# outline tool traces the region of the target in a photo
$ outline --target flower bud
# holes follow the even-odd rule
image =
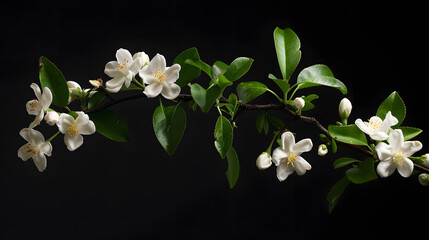
[[[429,174],[423,173],[418,176],[419,183],[423,186],[429,186]]]
[[[97,89],[103,86],[103,80],[100,78],[96,79],[98,80],[89,80],[90,84],[95,88]]]
[[[58,123],[59,119],[59,114],[57,112],[53,111],[49,111],[45,116],[44,118],[48,125],[52,126]]]
[[[318,151],[318,155],[320,156],[324,156],[328,153],[328,149],[326,145],[325,144],[321,144],[320,146],[319,144]]]
[[[271,159],[272,159],[270,155],[266,152],[264,152],[260,154],[256,161],[256,165],[258,168],[258,169],[262,170],[266,169],[270,167],[272,163]]]
[[[423,162],[422,164],[426,167],[429,167],[429,153],[424,155],[421,157],[421,158]]]
[[[298,97],[293,100],[294,105],[298,110],[303,108],[305,105],[305,101],[300,97]]]
[[[346,98],[344,98],[340,101],[339,108],[339,114],[343,122],[343,123],[347,123],[347,120],[350,115],[352,109],[352,105],[350,101]]]

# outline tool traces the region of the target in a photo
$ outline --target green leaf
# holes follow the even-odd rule
[[[108,138],[117,141],[122,142],[126,142],[130,140],[130,138],[127,125],[123,119],[113,111],[106,109],[93,113],[89,114],[90,119],[93,121],[96,126],[96,131]]]
[[[268,114],[264,111],[263,111],[259,113],[256,119],[256,125],[258,132],[258,133],[262,133],[263,129],[264,131],[266,136],[268,133],[269,128],[268,119]]]
[[[305,102],[305,104],[303,108],[302,107],[302,111],[305,111],[313,109],[316,106],[310,101],[312,101],[319,98],[319,96],[315,94],[311,94],[307,96],[305,96],[302,98]]]
[[[345,95],[348,91],[346,86],[339,80],[334,77],[330,69],[326,65],[318,64],[306,68],[302,70],[298,76],[297,82],[300,83],[298,87],[300,89],[317,86],[326,86],[338,89]]]
[[[199,59],[187,59],[186,58],[185,63],[195,67],[203,71],[213,80],[213,75],[212,68],[210,66]]]
[[[334,161],[334,167],[335,169],[340,168],[353,163],[360,162],[362,161],[353,158],[349,158],[345,157],[343,158],[339,158]]]
[[[160,143],[169,155],[171,155],[174,153],[182,138],[186,127],[186,113],[182,107],[178,105],[174,106],[165,107],[161,105],[156,108],[153,115],[153,127],[157,138]]]
[[[360,184],[374,180],[378,178],[377,174],[375,173],[374,164],[374,159],[372,158],[368,158],[363,161],[362,161],[358,167],[351,168],[346,171],[345,174],[348,179],[352,182],[358,184]]]
[[[301,58],[300,41],[298,37],[290,28],[282,29],[277,27],[274,31],[274,40],[278,61],[281,72],[284,80],[288,81],[296,68]]]
[[[224,76],[224,75],[220,73],[218,76],[218,80],[215,83],[220,87],[222,92],[223,92],[223,90],[228,86],[230,86],[234,83],[230,81]]]
[[[231,190],[235,185],[239,177],[240,169],[240,165],[237,153],[233,147],[230,147],[230,149],[227,153],[228,169],[227,167],[226,174],[229,184]]]
[[[270,115],[267,112],[268,119],[270,124],[271,123],[275,128],[280,129],[284,128],[285,125],[284,125],[283,121],[278,118],[274,116]]]
[[[327,195],[328,207],[330,215],[331,214],[333,210],[339,199],[347,187],[350,183],[350,181],[345,177],[344,177],[337,182],[337,183],[332,186],[328,194]]]
[[[40,66],[39,73],[39,77],[42,89],[47,87],[51,90],[53,97],[52,104],[53,104],[59,107],[65,107],[68,105],[69,91],[66,81],[63,75],[56,65],[46,58],[42,56],[39,60]]]
[[[215,146],[223,160],[230,149],[232,145],[233,137],[233,129],[228,119],[223,116],[219,116],[216,123],[215,128],[214,134],[215,142]]]
[[[256,81],[251,81],[253,82],[244,82],[240,83],[237,87],[237,94],[239,98],[243,103],[247,103],[264,93],[264,92],[268,90],[267,86],[261,83]]]
[[[367,140],[365,135],[355,124],[351,124],[351,125],[344,126],[330,125],[328,126],[328,130],[331,136],[335,138],[338,142],[339,141],[356,145],[367,146]]]
[[[248,72],[254,60],[250,58],[244,57],[241,57],[237,58],[232,62],[224,73],[224,75],[228,80],[233,82],[237,80],[242,77],[242,76]]]
[[[404,141],[405,141],[409,140],[419,135],[424,130],[422,130],[418,128],[402,126],[397,129],[401,129],[404,137]]]
[[[222,91],[221,87],[217,85],[213,85],[206,90],[203,87],[196,83],[195,83],[191,85],[191,94],[196,103],[198,104],[203,112],[208,112],[213,104],[216,100],[218,98],[219,98]]]
[[[399,122],[396,126],[400,126],[404,119],[405,119],[406,111],[405,103],[396,91],[393,92],[393,93],[389,95],[389,97],[384,100],[379,107],[377,111],[376,115],[382,119],[385,119],[386,114],[390,111],[393,116],[397,118]]]
[[[188,83],[200,76],[201,72],[201,69],[192,65],[184,63],[188,59],[199,61],[200,59],[199,53],[195,47],[186,50],[179,54],[175,59],[173,63],[176,64],[180,64],[181,68],[179,78],[176,82],[180,87],[186,86]]]
[[[221,61],[217,61],[213,64],[212,69],[213,77],[215,81],[218,79],[219,74],[224,74],[228,68],[229,66],[225,63]]]
[[[88,104],[88,109],[92,109],[98,106],[99,103],[102,102],[105,97],[105,93],[103,92],[95,92],[97,93],[93,94],[91,98],[89,99]]]

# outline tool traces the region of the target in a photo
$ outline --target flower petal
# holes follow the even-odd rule
[[[406,141],[404,144],[402,152],[403,152],[411,156],[416,152],[422,149],[422,143],[419,141]]]
[[[303,158],[301,157],[297,157],[295,163],[294,161],[294,165],[295,171],[296,171],[298,175],[302,175],[306,173],[306,171],[311,169],[311,165]]]
[[[396,165],[398,171],[402,177],[406,177],[406,178],[410,176],[411,175],[414,168],[414,164],[413,163],[410,159],[406,158],[405,157],[401,163]]]
[[[146,65],[146,66],[142,68],[143,69],[139,71],[139,75],[141,79],[142,78],[144,83],[147,84],[151,84],[157,81],[148,65]]]
[[[22,159],[23,161],[27,161],[30,158],[34,156],[34,152],[30,151],[29,152],[31,144],[29,143],[26,144],[19,148],[18,153],[18,157]]]
[[[174,83],[179,77],[179,73],[181,69],[181,66],[179,64],[175,64],[165,70],[166,78],[164,81],[170,83]]]
[[[42,120],[44,116],[44,112],[43,109],[40,109],[35,118],[33,122],[30,123],[29,128],[34,128],[34,127],[39,125]]]
[[[42,172],[46,169],[47,165],[47,163],[46,156],[42,153],[40,153],[33,156],[33,161],[36,166],[40,172]]]
[[[80,134],[71,136],[69,134],[65,134],[64,139],[64,141],[69,151],[73,151],[80,147],[83,143],[83,138]]]
[[[166,66],[166,61],[163,55],[162,55],[158,53],[155,57],[153,57],[148,66],[149,66],[151,72],[154,73],[159,72],[157,71],[165,72]]]
[[[293,147],[295,144],[295,139],[294,135],[290,132],[284,132],[281,136],[282,149],[289,153],[292,152],[293,152]]]
[[[80,133],[84,135],[89,135],[95,133],[96,129],[96,127],[93,121],[89,120],[91,121],[89,121],[84,125],[80,125],[80,128],[79,133]]]
[[[42,95],[40,87],[35,83],[31,83],[30,87],[32,88],[34,92],[37,99],[39,100],[41,99],[41,95]]]
[[[43,136],[41,132],[38,131],[33,129],[29,129],[28,134],[28,142],[35,146],[39,146],[41,143],[45,142],[44,136]]]
[[[293,148],[292,152],[297,155],[301,155],[301,153],[310,151],[312,149],[313,145],[312,140],[309,138],[307,138],[300,141],[293,146]]]
[[[59,119],[57,125],[59,129],[59,131],[63,134],[68,134],[67,129],[67,128],[71,126],[71,122],[75,121],[74,120],[74,118],[70,115],[65,113],[61,113],[59,117]]]
[[[37,115],[40,111],[41,107],[40,109],[40,102],[37,100],[34,99],[29,101],[26,104],[26,109],[28,114],[31,115]]]
[[[385,178],[391,175],[392,175],[396,168],[392,161],[381,161],[377,166],[377,173],[383,178]]]
[[[386,140],[389,136],[387,133],[380,131],[369,135],[371,139],[378,141],[382,141]]]
[[[389,136],[388,141],[391,147],[393,152],[400,151],[401,151],[404,146],[404,137],[402,132],[400,129],[396,129],[391,131]]]
[[[120,64],[116,61],[109,61],[105,66],[105,68],[104,73],[110,77],[113,78],[123,75],[121,71],[119,70],[118,69],[118,64]]]
[[[295,169],[289,165],[288,166],[286,162],[282,162],[281,164],[277,166],[276,173],[277,177],[279,181],[283,181],[286,180],[287,177],[293,173]]]
[[[115,93],[119,92],[119,91],[124,83],[126,79],[126,76],[122,75],[119,76],[107,81],[106,84],[106,90],[110,92]]]
[[[378,158],[382,161],[386,161],[391,159],[393,155],[391,146],[383,142],[380,142],[375,148]]]
[[[163,88],[163,85],[156,82],[146,86],[144,91],[142,92],[149,98],[153,98],[159,95],[161,92]]]
[[[41,152],[47,155],[47,156],[51,156],[52,154],[52,146],[50,142],[46,142],[42,143],[39,147],[40,152]]]
[[[116,58],[118,62],[118,63],[122,64],[127,63],[131,63],[133,60],[132,56],[128,50],[121,48],[117,50],[116,54]]]
[[[398,123],[398,119],[391,114],[391,111],[390,111],[386,114],[385,118],[380,127],[380,131],[386,132],[387,133],[391,126],[393,126],[397,124]]]
[[[52,102],[53,96],[51,90],[47,87],[45,87],[43,91],[42,97],[40,102],[43,110],[47,110],[51,104]]]
[[[286,161],[288,157],[288,153],[283,150],[279,147],[275,149],[274,150],[272,156],[272,160],[276,166],[279,166],[280,162],[285,161]]]
[[[372,132],[369,127],[360,119],[357,119],[355,122],[355,123],[361,131],[369,135],[373,134],[373,130]]]
[[[132,63],[129,65],[128,69],[133,75],[134,77],[137,74],[143,65],[143,63],[142,58],[137,58],[135,59],[134,59]]]
[[[161,92],[162,96],[167,99],[172,100],[176,98],[180,93],[181,89],[177,84],[173,83],[170,84],[166,83],[165,85],[164,83]]]

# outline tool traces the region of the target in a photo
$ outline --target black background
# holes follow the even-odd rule
[[[423,5],[399,1],[376,5],[359,1],[318,2],[300,1],[266,1],[205,1],[197,2],[147,1],[19,1],[3,3],[0,16],[1,28],[2,104],[7,110],[3,111],[0,195],[0,239],[24,239],[30,237],[53,239],[231,239],[254,237],[280,237],[286,239],[304,239],[376,237],[419,236],[427,230],[428,189],[420,186],[415,175],[405,180],[397,173],[386,179],[349,187],[333,213],[329,215],[325,198],[330,186],[343,176],[344,169],[333,170],[332,161],[341,156],[365,157],[341,147],[337,155],[329,154],[323,158],[317,157],[318,132],[309,126],[297,123],[291,126],[298,140],[308,137],[312,138],[315,146],[312,152],[303,155],[314,167],[304,176],[293,175],[281,184],[275,177],[275,167],[260,172],[255,165],[256,158],[268,145],[271,136],[259,135],[255,127],[256,112],[247,112],[240,117],[234,134],[234,146],[240,158],[241,175],[234,189],[230,190],[225,176],[226,162],[219,157],[213,145],[213,130],[217,115],[213,109],[208,115],[187,109],[188,119],[185,135],[174,156],[169,157],[155,138],[152,127],[152,112],[158,105],[158,99],[141,99],[112,107],[127,121],[132,139],[129,143],[116,143],[97,134],[84,137],[84,145],[72,153],[67,150],[60,135],[53,142],[53,156],[48,158],[48,168],[40,174],[31,161],[23,162],[17,156],[17,149],[26,142],[17,133],[34,119],[26,114],[25,103],[35,97],[29,85],[38,81],[37,59],[42,55],[50,59],[61,69],[67,80],[77,81],[84,87],[89,87],[88,79],[109,79],[103,72],[105,63],[114,59],[116,49],[123,47],[133,52],[144,51],[152,57],[157,53],[164,54],[169,66],[180,52],[190,47],[197,47],[202,60],[210,64],[217,60],[229,63],[239,55],[254,58],[255,62],[243,81],[260,80],[276,91],[280,90],[267,79],[268,72],[280,76],[272,36],[275,27],[290,27],[300,36],[302,56],[297,72],[308,66],[319,63],[327,64],[336,76],[348,86],[350,99],[354,107],[350,120],[374,116],[378,106],[392,91],[397,90],[407,104],[407,118],[402,125],[426,128],[427,23]],[[321,88],[316,90],[320,97],[315,103],[319,107],[305,114],[317,117],[326,126],[338,120],[337,105],[343,97],[338,90]],[[37,128],[47,138],[58,130],[43,124]],[[276,100],[268,95],[254,101],[264,103]],[[425,146],[429,137],[425,131],[418,138]],[[205,86],[207,79],[204,75],[196,81]],[[285,121],[290,118],[280,113],[275,113]]]

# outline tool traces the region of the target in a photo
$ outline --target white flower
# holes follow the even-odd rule
[[[429,175],[425,173],[423,173],[419,175],[418,178],[419,183],[423,186],[429,186]]]
[[[311,169],[311,165],[303,158],[300,156],[303,152],[307,152],[311,150],[313,146],[312,140],[308,138],[302,140],[295,144],[295,140],[294,135],[290,132],[286,132],[282,134],[281,139],[282,146],[277,148],[273,151],[272,160],[277,167],[277,177],[280,181],[284,181],[289,175],[296,171],[298,175],[302,175],[306,173],[306,171]]]
[[[300,97],[298,97],[293,100],[294,106],[298,109],[302,109],[305,105],[305,101]]]
[[[388,134],[389,129],[390,131],[390,127],[395,125],[398,123],[398,119],[392,115],[390,111],[386,114],[384,121],[379,118],[380,117],[375,116],[371,117],[368,122],[364,122],[360,119],[356,119],[355,123],[359,128],[360,130],[369,135],[371,139],[378,141],[382,141],[387,139],[389,135]]]
[[[339,114],[342,120],[347,120],[350,115],[352,110],[352,106],[351,101],[346,98],[344,98],[340,101],[339,106],[339,110],[338,108]]]
[[[79,84],[77,82],[73,81],[67,81],[67,85],[69,90],[69,96],[68,103],[70,104],[73,100],[78,99],[84,98],[86,94],[90,94],[87,96],[91,97],[95,92],[96,91],[91,91],[91,89],[85,89],[83,90]]]
[[[180,88],[175,82],[179,77],[179,72],[181,68],[180,64],[175,64],[170,67],[166,67],[166,61],[163,55],[157,54],[139,73],[139,75],[143,80],[145,84],[148,84],[143,92],[148,98],[152,98],[157,96],[160,94],[167,99],[171,100],[176,98],[180,93]]]
[[[318,151],[318,155],[320,156],[324,156],[328,153],[328,149],[326,145],[325,144],[321,144],[320,146],[319,144]]]
[[[401,176],[405,177],[409,177],[413,171],[414,165],[412,161],[408,158],[423,147],[420,141],[408,141],[404,142],[404,137],[402,132],[399,128],[395,130],[392,130],[388,138],[389,145],[383,142],[378,144],[375,148],[377,155],[380,160],[380,162],[377,167],[378,174],[382,177],[388,177],[397,169]]]
[[[57,124],[60,132],[65,134],[64,141],[69,151],[73,151],[78,148],[83,144],[83,139],[82,135],[88,135],[93,134],[96,130],[95,124],[90,120],[88,115],[82,112],[77,112],[78,116],[75,120],[71,115],[63,113],[60,115],[59,120]]]
[[[29,128],[25,128],[20,131],[20,134],[28,143],[19,148],[18,153],[18,157],[25,161],[26,161],[31,157],[36,166],[40,172],[45,171],[47,164],[46,155],[51,157],[52,150],[52,146],[50,142],[46,142],[43,136],[39,131]]]
[[[48,111],[48,112],[45,116],[44,118],[48,125],[52,126],[57,124],[59,120],[59,114],[57,112],[53,111]]]
[[[108,62],[105,66],[104,73],[113,79],[106,81],[106,90],[113,93],[118,93],[124,83],[127,88],[129,87],[132,80],[135,75],[136,75],[143,65],[142,58],[138,57],[134,60],[133,58],[128,50],[120,48],[116,53],[116,57],[117,61],[112,61]]]
[[[48,109],[52,102],[52,94],[49,88],[45,87],[42,94],[40,87],[35,83],[32,83],[30,86],[33,90],[35,94],[37,99],[31,100],[26,103],[26,109],[28,113],[28,114],[33,115],[37,115],[36,116],[35,120],[31,123],[30,124],[29,128],[33,128],[38,125],[39,125],[42,120],[44,116],[44,112]]]
[[[256,166],[259,168],[257,169],[263,170],[269,168],[272,164],[272,159],[270,155],[266,152],[264,152],[260,154],[256,161]]]
[[[146,53],[142,51],[143,52],[138,52],[133,55],[133,59],[134,61],[138,58],[140,58],[141,64],[141,68],[148,64],[149,64],[150,60],[149,57]]]

